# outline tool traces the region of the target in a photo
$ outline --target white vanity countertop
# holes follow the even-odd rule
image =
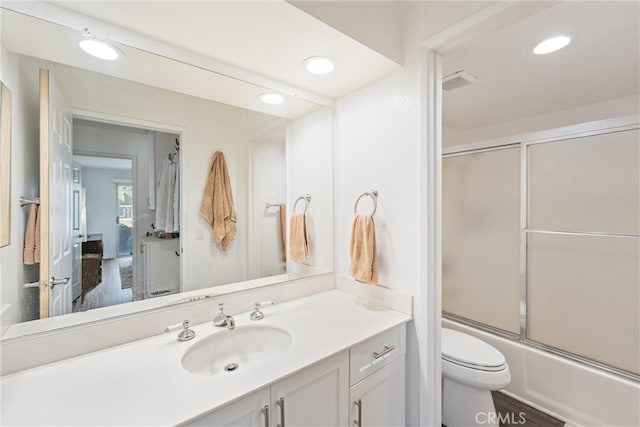
[[[234,314],[237,328],[247,325],[274,326],[284,329],[292,335],[292,344],[278,359],[267,362],[263,365],[210,376],[192,374],[182,367],[181,360],[187,349],[212,334],[226,332],[226,328],[215,327],[209,322],[191,327],[197,334],[195,339],[187,342],[177,342],[177,331],[148,338],[143,340],[5,376],[0,379],[1,425],[174,425],[184,423],[271,384],[307,366],[346,349],[383,331],[410,320],[410,316],[336,290],[332,290],[279,304],[263,307],[265,318],[257,322],[249,320],[249,313]],[[159,325],[160,330],[167,325]]]

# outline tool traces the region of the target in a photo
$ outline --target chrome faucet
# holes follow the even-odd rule
[[[231,315],[227,315],[226,317],[226,321],[228,329],[233,330],[231,329],[235,329],[235,321],[233,317]]]
[[[215,326],[222,327],[227,326],[228,321],[227,317],[224,312],[224,303],[219,303],[219,312],[217,316],[213,319],[213,322]]]
[[[230,315],[226,315],[224,312],[224,303],[219,303],[219,311],[218,315],[214,318],[213,322],[215,326],[220,327],[228,327],[228,329],[235,329],[235,322],[234,318]]]

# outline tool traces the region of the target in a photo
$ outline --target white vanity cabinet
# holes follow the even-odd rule
[[[261,427],[268,426],[267,420],[269,416],[270,389],[267,387],[222,408],[208,415],[206,415],[186,425],[191,426],[232,427],[230,426],[257,427]]]
[[[380,426],[389,427],[405,425],[405,364],[404,357],[393,362],[350,388],[351,409],[350,414],[350,426],[365,427]]]
[[[405,425],[405,372],[406,330],[405,325],[399,325],[351,348],[350,353],[350,410],[349,425],[357,427],[383,426],[385,427]]]
[[[260,427],[279,426],[283,427],[306,426],[346,426],[348,419],[349,373],[349,354],[345,351],[313,365],[274,384],[269,388],[258,391],[221,409],[187,424],[189,426],[237,426]]]
[[[272,426],[279,425],[283,427],[304,426],[346,426],[348,422],[349,366],[348,352],[346,351],[311,366],[271,386]]]
[[[389,427],[405,425],[405,324],[401,324],[354,346],[349,349],[311,365],[263,389],[192,422],[189,426],[254,426],[258,427],[279,426],[284,427],[317,426],[329,427],[348,426],[360,427],[379,426]]]
[[[141,251],[143,259],[143,271],[144,297],[147,299],[169,294],[174,294],[180,292],[180,239],[176,238],[172,239],[160,239],[153,237],[143,237],[141,240]]]
[[[313,365],[274,384],[269,388],[261,390],[188,424],[188,426],[247,426],[254,427],[283,426],[346,426],[348,421],[349,367],[349,353],[345,351]]]

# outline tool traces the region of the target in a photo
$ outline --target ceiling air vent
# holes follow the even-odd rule
[[[478,81],[478,79],[464,71],[461,70],[445,76],[442,80],[442,89],[445,91],[451,91],[473,83]]]

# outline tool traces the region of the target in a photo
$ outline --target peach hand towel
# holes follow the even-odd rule
[[[34,235],[35,240],[34,251],[34,262],[39,265],[40,261],[40,244],[41,242],[40,237],[41,218],[40,205],[36,205],[37,208],[36,213],[35,236]]]
[[[39,243],[38,216],[39,205],[34,203],[29,206],[30,208],[25,233],[23,256],[23,263],[27,265],[32,265],[39,261]],[[35,251],[38,246],[38,261],[36,261]]]
[[[226,162],[222,152],[217,151],[214,154],[204,192],[200,210],[201,214],[212,228],[213,234],[213,241],[217,244],[221,244],[223,251],[227,249],[235,238],[237,220]]]
[[[375,224],[372,216],[368,215],[356,215],[353,221],[350,245],[350,252],[351,262],[349,268],[349,273],[357,280],[365,283],[376,284],[378,280],[378,270],[376,250]]]
[[[310,257],[308,229],[306,221],[306,214],[296,213],[291,216],[290,225],[289,254],[291,261],[300,263]]]

